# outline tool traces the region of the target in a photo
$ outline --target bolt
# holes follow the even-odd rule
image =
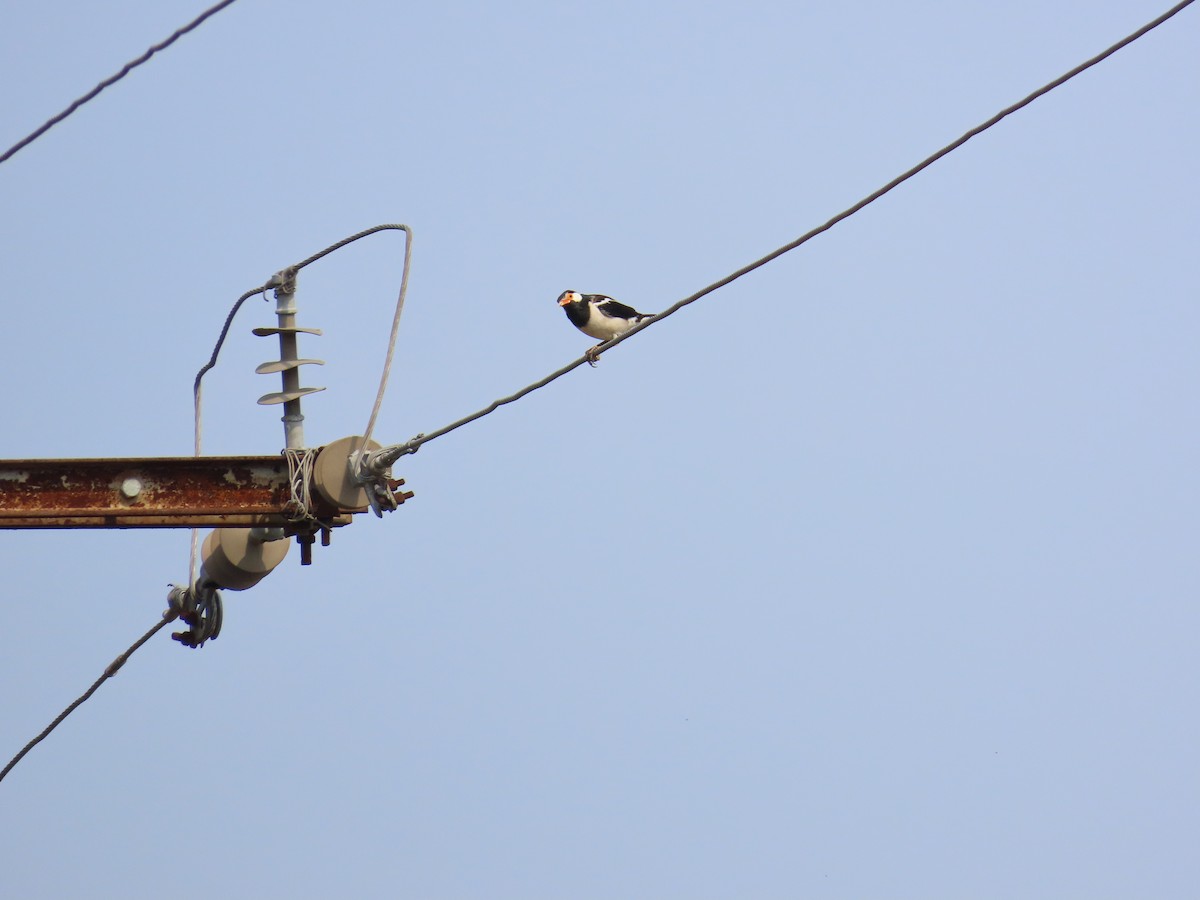
[[[143,485],[139,478],[133,477],[128,477],[122,483],[120,489],[121,494],[127,499],[131,500],[137,498],[143,490]]]

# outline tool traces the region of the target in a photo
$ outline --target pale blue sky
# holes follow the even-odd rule
[[[1196,235],[1200,225],[1200,20],[1192,9],[977,139],[851,220],[526,399],[428,446],[396,467],[417,497],[385,521],[361,517],[302,570],[297,552],[255,590],[229,595],[222,637],[195,653],[160,635],[0,783],[0,893],[13,897],[1087,897],[1192,897],[1200,877],[1198,460]],[[234,299],[275,271],[363,227],[399,220],[416,229],[414,267],[392,384],[376,433],[390,443],[440,426],[563,365],[588,346],[553,303],[564,288],[604,293],[655,312],[822,222],[980,121],[1161,13],[1167,2],[860,3],[323,4],[241,0],[0,166],[4,413],[0,457],[186,455],[191,449],[190,385]],[[186,531],[0,533],[6,587],[0,672],[0,752],[6,761],[156,618],[188,565]],[[0,7],[0,145],[6,147],[202,10],[202,3],[132,1]],[[400,238],[381,234],[304,270],[298,296],[301,323],[326,331],[301,347],[330,364],[303,377],[329,389],[304,403],[310,444],[361,432],[369,414],[399,276]],[[278,411],[254,404],[276,381],[252,373],[275,350],[248,332],[272,318],[257,299],[241,315],[206,392],[207,451],[274,454],[283,443]]]

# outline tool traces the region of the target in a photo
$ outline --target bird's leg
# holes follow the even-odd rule
[[[599,355],[598,348],[603,345],[604,341],[590,348],[584,354],[586,360],[591,367],[595,367],[598,363]]]

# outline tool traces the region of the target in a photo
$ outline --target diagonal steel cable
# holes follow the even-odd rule
[[[615,346],[707,295],[797,248],[868,206],[981,133],[1125,47],[1164,23],[1195,1],[1184,0],[1112,45],[982,122],[861,200],[794,240],[677,302],[662,312],[642,322],[620,335],[591,349],[596,352],[602,352]],[[431,432],[418,434],[405,443],[377,451],[383,462],[393,462],[406,454],[413,453],[423,445],[493,412],[501,406],[511,403],[547,385],[587,362],[587,356],[582,356],[541,379],[507,396],[497,399],[486,407]]]
[[[149,60],[154,54],[168,47],[182,36],[193,30],[213,15],[232,4],[236,0],[223,0],[207,10],[191,22],[177,30],[167,39],[152,46],[139,57],[125,65],[120,71],[101,82],[89,92],[72,103],[65,110],[54,116],[33,132],[19,141],[0,156],[0,163],[5,162],[20,150],[40,137],[52,127],[65,119],[79,108],[94,98],[105,89],[119,81],[133,69]]]
[[[173,610],[168,610],[159,621],[106,667],[101,676],[79,697],[70,704],[40,733],[25,745],[0,771],[0,782],[24,756],[46,737],[79,706],[90,698],[106,680],[114,676],[131,656],[156,633],[177,617]]]

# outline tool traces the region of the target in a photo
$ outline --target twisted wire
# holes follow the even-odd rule
[[[98,679],[79,697],[67,706],[45,729],[25,745],[8,763],[0,772],[0,782],[24,756],[46,737],[79,706],[91,697],[106,680],[114,676],[131,656],[156,633],[177,617],[177,613],[171,608],[163,613],[162,619],[158,622],[108,665]]]
[[[312,511],[311,484],[317,451],[312,448],[295,449],[286,447],[283,452],[289,467],[290,500],[287,505],[287,516],[290,522],[304,522],[314,519]]]
[[[236,0],[222,0],[188,24],[175,31],[169,38],[152,46],[141,56],[125,65],[120,71],[101,82],[87,94],[77,99],[66,109],[50,119],[37,129],[11,147],[0,156],[0,163],[5,162],[20,150],[37,139],[55,125],[65,119],[83,105],[94,98],[105,89],[122,79],[133,69],[149,60],[154,54],[168,47],[182,36],[193,30],[213,15],[232,4]]]
[[[407,225],[390,223],[374,226],[351,235],[329,246],[298,263],[292,267],[297,271],[350,244],[375,233],[386,230],[400,230],[408,233],[409,229]]]
[[[1164,23],[1195,1],[1184,0],[1127,36],[979,124],[864,198],[798,238],[675,303],[662,312],[645,320],[618,336],[592,348],[592,352],[599,353],[614,347],[707,295],[797,248],[858,212],[986,130],[1130,44]],[[495,400],[488,406],[429,433],[420,433],[403,444],[390,448],[389,456],[394,458],[414,452],[426,443],[466,425],[553,382],[588,361],[587,356],[581,356],[556,371],[508,396]]]

